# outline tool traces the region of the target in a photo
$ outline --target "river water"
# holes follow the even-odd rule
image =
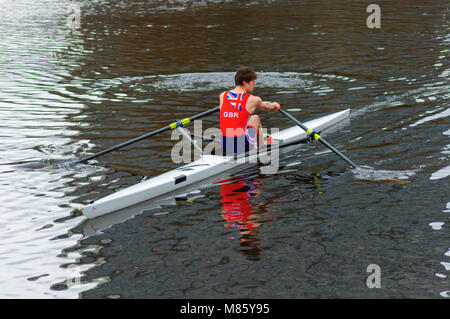
[[[450,121],[449,94],[450,7],[447,1],[381,1],[381,28],[367,28],[367,1],[112,1],[1,0],[0,7],[0,298],[448,298],[450,294],[450,232]],[[365,169],[353,170],[318,143],[309,144],[282,158],[282,166],[276,175],[262,175],[255,166],[229,183],[209,183],[192,192],[124,211],[104,219],[87,220],[75,207],[179,166],[171,161],[172,141],[168,132],[103,156],[88,164],[52,166],[45,169],[29,168],[19,163],[38,162],[43,166],[75,160],[216,106],[220,92],[233,86],[234,69],[244,64],[253,67],[259,75],[255,94],[266,100],[275,100],[302,122],[351,107],[351,118],[344,126],[326,135],[328,141]],[[292,125],[279,113],[260,113],[265,127],[285,128]],[[374,264],[380,271],[380,288],[369,288],[371,270]],[[218,117],[210,116],[202,124],[217,127]]]

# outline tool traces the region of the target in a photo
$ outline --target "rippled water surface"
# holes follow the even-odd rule
[[[115,1],[4,0],[0,4],[0,298],[434,298],[450,297],[449,177],[450,173],[450,123],[449,94],[450,7],[447,1],[393,1],[381,4],[381,29],[368,29],[366,5],[363,1]],[[276,175],[261,175],[256,167],[208,181],[189,192],[135,207],[91,221],[73,208],[179,166],[170,159],[173,142],[168,132],[83,164],[63,165],[67,161],[79,159],[217,105],[220,92],[233,86],[234,70],[241,65],[250,65],[259,73],[255,95],[278,102],[302,122],[351,107],[352,112],[349,123],[327,134],[325,138],[362,167],[355,171],[318,143],[310,144],[282,157],[282,166]],[[260,113],[264,126],[284,128],[292,125],[279,113]],[[381,266],[381,288],[369,289],[366,284],[369,264]],[[80,8],[80,28],[72,28],[73,24],[73,3]],[[206,127],[218,127],[217,115],[203,120]],[[29,167],[29,163],[39,163],[41,168]]]

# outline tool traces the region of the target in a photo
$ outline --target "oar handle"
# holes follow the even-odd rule
[[[220,106],[198,114],[188,118],[172,123],[169,125],[152,132],[143,135],[133,139],[120,144],[114,146],[100,152],[91,155],[82,159],[72,162],[73,164],[77,164],[85,162],[116,150],[127,146],[142,140],[170,130],[174,129],[180,125],[184,125],[189,123],[195,120],[216,112],[220,110]]]
[[[354,168],[358,168],[358,165],[356,164],[339,151],[322,138],[322,137],[318,136],[317,140],[327,147],[332,151],[339,156],[350,165]],[[277,110],[281,113],[298,126],[302,128],[306,133],[310,130],[308,128],[290,114],[282,109],[281,108]]]

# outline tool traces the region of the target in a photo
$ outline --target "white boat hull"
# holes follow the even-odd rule
[[[107,214],[157,197],[224,172],[244,163],[231,156],[207,155],[203,155],[198,160],[158,176],[151,178],[140,183],[124,189],[100,199],[82,208],[82,213],[89,218],[93,218]],[[327,129],[340,123],[349,117],[350,109],[342,111],[304,123],[306,127],[318,131],[322,131]],[[306,139],[307,135],[305,131],[299,127],[295,126],[270,135],[275,139],[280,140],[280,145],[288,143],[295,143]],[[246,159],[250,162],[254,161],[257,155],[255,154]]]

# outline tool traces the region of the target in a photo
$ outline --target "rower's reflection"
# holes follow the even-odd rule
[[[252,214],[252,206],[248,200],[259,195],[262,184],[257,178],[239,180],[232,182],[232,179],[221,182],[227,182],[221,186],[221,193],[222,199],[220,202],[224,205],[222,211],[222,215],[227,222],[224,227],[234,227],[244,231],[247,230],[256,230],[259,225]]]
[[[235,228],[239,231],[240,235],[239,239],[241,246],[247,248],[241,251],[249,256],[257,259],[261,250],[259,246],[259,240],[256,236],[258,235],[261,222],[258,217],[260,217],[258,204],[251,204],[249,200],[260,195],[261,193],[262,182],[258,178],[240,179],[235,178],[221,181],[221,194],[222,198],[220,202],[223,204],[222,215],[226,222],[224,227]],[[230,239],[234,239],[234,236],[229,236]]]

